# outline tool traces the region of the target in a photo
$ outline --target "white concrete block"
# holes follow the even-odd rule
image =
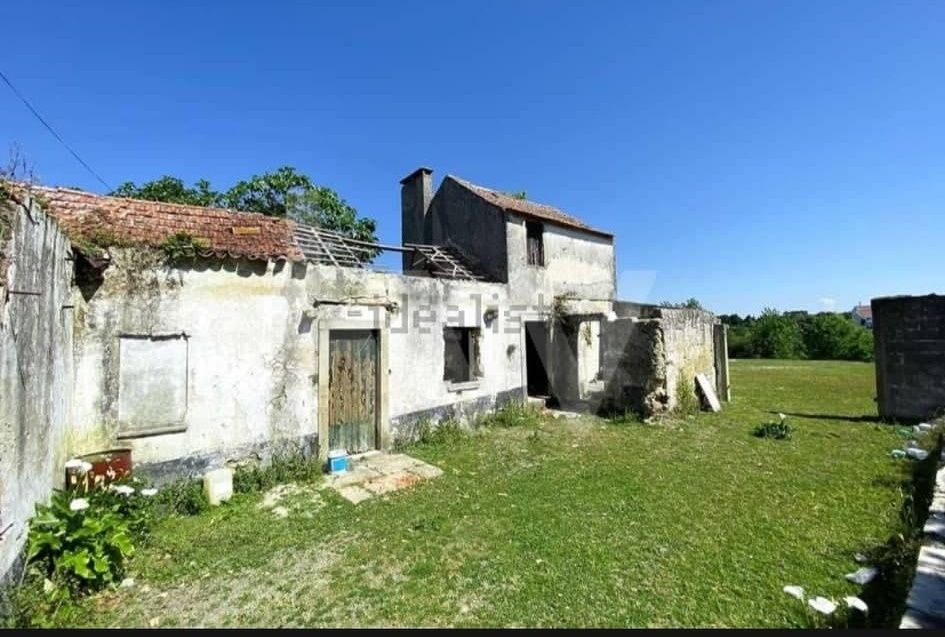
[[[225,467],[207,472],[203,478],[204,490],[210,505],[215,506],[230,499],[233,494],[233,470]]]

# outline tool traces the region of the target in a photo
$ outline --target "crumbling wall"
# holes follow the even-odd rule
[[[69,422],[72,373],[71,251],[68,242],[54,221],[32,203],[27,207],[8,201],[0,202],[0,229],[6,271],[0,285],[4,303],[0,304],[0,535],[0,581],[14,570],[22,553],[35,503],[46,499],[53,488],[62,486],[66,431]]]
[[[666,388],[666,371],[663,336],[659,322],[655,320],[618,319],[601,324],[601,371],[605,388],[599,411],[603,415],[628,411],[639,412],[647,416],[666,410],[669,398]]]
[[[872,306],[878,412],[881,417],[893,419],[912,420],[925,419],[938,414],[945,408],[945,296],[929,295],[925,296],[900,296],[872,299]]]
[[[711,313],[699,310],[657,308],[653,306],[631,306],[627,304],[618,304],[620,313],[647,316],[651,318],[619,318],[601,323],[601,344],[602,376],[605,386],[600,412],[606,414],[631,410],[647,416],[672,410],[678,405],[681,390],[695,394],[695,376],[700,373],[705,375],[714,387],[716,377],[713,327],[719,320]]]
[[[691,309],[659,308],[659,320],[663,336],[666,371],[666,385],[669,398],[667,408],[674,409],[679,400],[679,392],[695,392],[695,375],[704,374],[712,387],[716,387],[715,349],[714,326],[720,321],[712,314],[703,310]]]

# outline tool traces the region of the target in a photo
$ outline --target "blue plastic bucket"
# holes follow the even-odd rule
[[[336,450],[331,450],[328,455],[328,469],[330,473],[339,473],[347,471],[348,467],[348,460],[347,451],[343,449],[338,449]]]

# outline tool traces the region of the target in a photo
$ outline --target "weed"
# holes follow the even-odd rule
[[[683,416],[694,415],[700,412],[701,405],[699,399],[695,392],[694,384],[691,378],[683,374],[678,380],[676,386],[676,404],[674,412],[678,415]]]
[[[753,432],[753,436],[761,438],[770,438],[779,440],[790,439],[792,435],[792,427],[787,423],[783,421],[776,423],[770,422],[756,427]]]
[[[163,487],[154,498],[155,504],[161,512],[187,516],[201,514],[209,509],[209,503],[204,492],[202,480],[194,478],[180,480]]]
[[[167,262],[172,264],[192,260],[198,256],[201,251],[205,250],[208,246],[206,240],[201,239],[184,232],[179,232],[170,236],[162,243],[160,247],[165,256]]]
[[[267,464],[259,466],[249,466],[237,468],[234,473],[233,482],[234,492],[241,493],[264,491],[276,485],[294,482],[313,482],[322,476],[323,472],[322,463],[316,458],[305,454],[300,450],[294,450],[290,452],[273,455]]]
[[[540,409],[536,406],[522,402],[511,402],[502,408],[479,418],[478,427],[499,427],[503,428],[520,427],[536,427],[542,422],[544,418]]]

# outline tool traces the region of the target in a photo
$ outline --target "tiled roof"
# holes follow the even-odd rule
[[[73,241],[87,239],[98,242],[103,236],[114,242],[158,247],[174,234],[185,233],[206,243],[205,256],[225,256],[264,260],[302,260],[303,256],[293,237],[294,222],[255,213],[234,212],[230,210],[105,196],[73,189],[34,186],[30,189]]]
[[[862,318],[867,319],[872,318],[872,309],[870,305],[859,305],[854,308],[854,312]]]
[[[526,217],[550,222],[558,225],[576,229],[608,238],[613,238],[612,234],[593,228],[582,221],[554,207],[520,198],[474,184],[466,180],[450,175],[449,178],[491,203],[503,209]]]
[[[80,246],[87,240],[99,246],[128,245],[159,247],[171,236],[183,232],[207,245],[200,255],[207,257],[228,257],[252,259],[302,261],[344,267],[362,268],[370,264],[370,257],[385,249],[405,250],[356,240],[327,230],[265,215],[214,208],[105,196],[79,190],[31,185],[29,191],[49,214],[54,217],[70,239]],[[473,272],[459,255],[442,246],[409,245],[406,249],[415,252],[419,269],[426,269],[433,277],[479,279],[484,278]],[[14,185],[14,192],[24,193],[26,186]]]

